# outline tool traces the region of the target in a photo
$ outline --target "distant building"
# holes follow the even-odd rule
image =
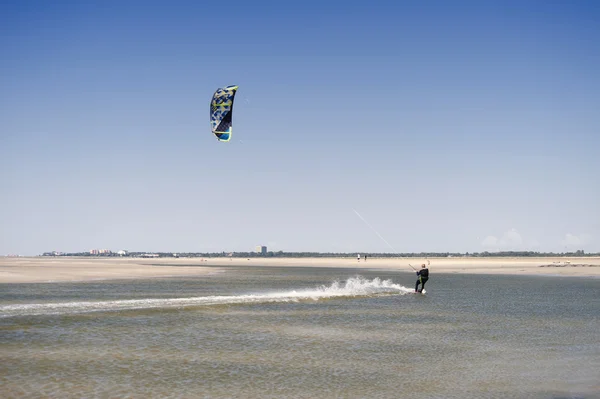
[[[261,254],[262,255],[266,255],[267,253],[267,246],[257,246],[256,248],[256,252]]]
[[[92,255],[108,255],[112,254],[112,251],[108,249],[93,249],[88,252]]]
[[[121,250],[117,251],[117,254],[120,256],[126,256],[128,255],[128,251],[124,250]]]

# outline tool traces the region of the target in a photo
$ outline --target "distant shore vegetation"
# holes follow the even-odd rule
[[[527,251],[473,252],[460,253],[456,252],[435,252],[399,253],[354,252],[352,253],[342,252],[299,252],[269,251],[265,253],[253,252],[229,252],[225,251],[217,252],[128,252],[121,251],[117,252],[108,252],[99,254],[86,252],[69,253],[55,252],[45,252],[41,256],[95,257],[176,258],[221,258],[225,257],[238,258],[355,258],[360,254],[361,258],[367,257],[372,258],[449,258],[456,257],[460,258],[469,257],[475,258],[498,257],[598,257],[600,253],[585,253],[582,249],[577,251],[560,253]]]

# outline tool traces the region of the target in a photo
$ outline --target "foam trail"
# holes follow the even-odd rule
[[[369,280],[361,276],[357,276],[349,279],[344,283],[337,281],[328,286],[321,286],[313,289],[228,296],[210,296],[179,298],[122,300],[90,302],[71,302],[36,304],[17,304],[0,306],[0,318],[20,316],[55,315],[108,311],[134,310],[162,308],[175,308],[229,304],[267,303],[278,302],[293,302],[303,300],[315,300],[339,297],[374,296],[383,295],[402,295],[413,292],[413,290],[387,280],[376,278]]]

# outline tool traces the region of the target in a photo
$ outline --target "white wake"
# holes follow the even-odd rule
[[[281,302],[294,302],[304,300],[316,300],[340,297],[352,297],[390,295],[402,295],[414,292],[413,290],[388,280],[383,280],[376,278],[369,280],[361,276],[355,276],[343,282],[336,281],[328,286],[324,285],[313,289],[294,290],[266,293],[258,293],[241,295],[207,296],[178,298],[121,300],[103,301],[76,302],[0,305],[0,318],[19,316],[54,315],[106,311],[134,310],[160,308],[177,308],[212,305]]]

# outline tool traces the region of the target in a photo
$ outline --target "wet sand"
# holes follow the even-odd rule
[[[357,260],[357,258],[192,258],[161,258],[157,259],[139,258],[46,257],[0,257],[0,283],[21,283],[83,281],[181,276],[197,276],[221,271],[217,266],[245,265],[283,267],[326,267],[361,268],[396,270],[400,272],[412,272],[409,264],[416,268],[428,260],[416,258],[372,258]],[[523,258],[430,258],[430,273],[485,274],[538,275],[583,276],[600,277],[600,257],[566,258]]]
[[[201,275],[220,271],[213,268],[203,267],[199,261],[197,265],[174,267],[176,263],[154,259],[132,258],[104,258],[60,257],[1,257],[0,262],[0,283],[29,283],[52,282],[84,281],[145,278]],[[160,264],[173,263],[166,265]]]
[[[531,257],[515,258],[460,258],[429,258],[429,270],[433,273],[482,274],[540,275],[589,276],[600,276],[600,257],[562,258],[558,257],[552,258],[535,258]],[[243,259],[237,258],[229,259],[223,258],[213,259],[206,263],[214,265],[225,264],[241,265],[246,264],[254,264],[268,266],[340,267],[349,267],[394,270],[412,272],[411,266],[417,269],[424,263],[428,263],[426,258],[373,258],[369,257],[366,262],[362,256],[359,262],[356,258],[257,258]]]

